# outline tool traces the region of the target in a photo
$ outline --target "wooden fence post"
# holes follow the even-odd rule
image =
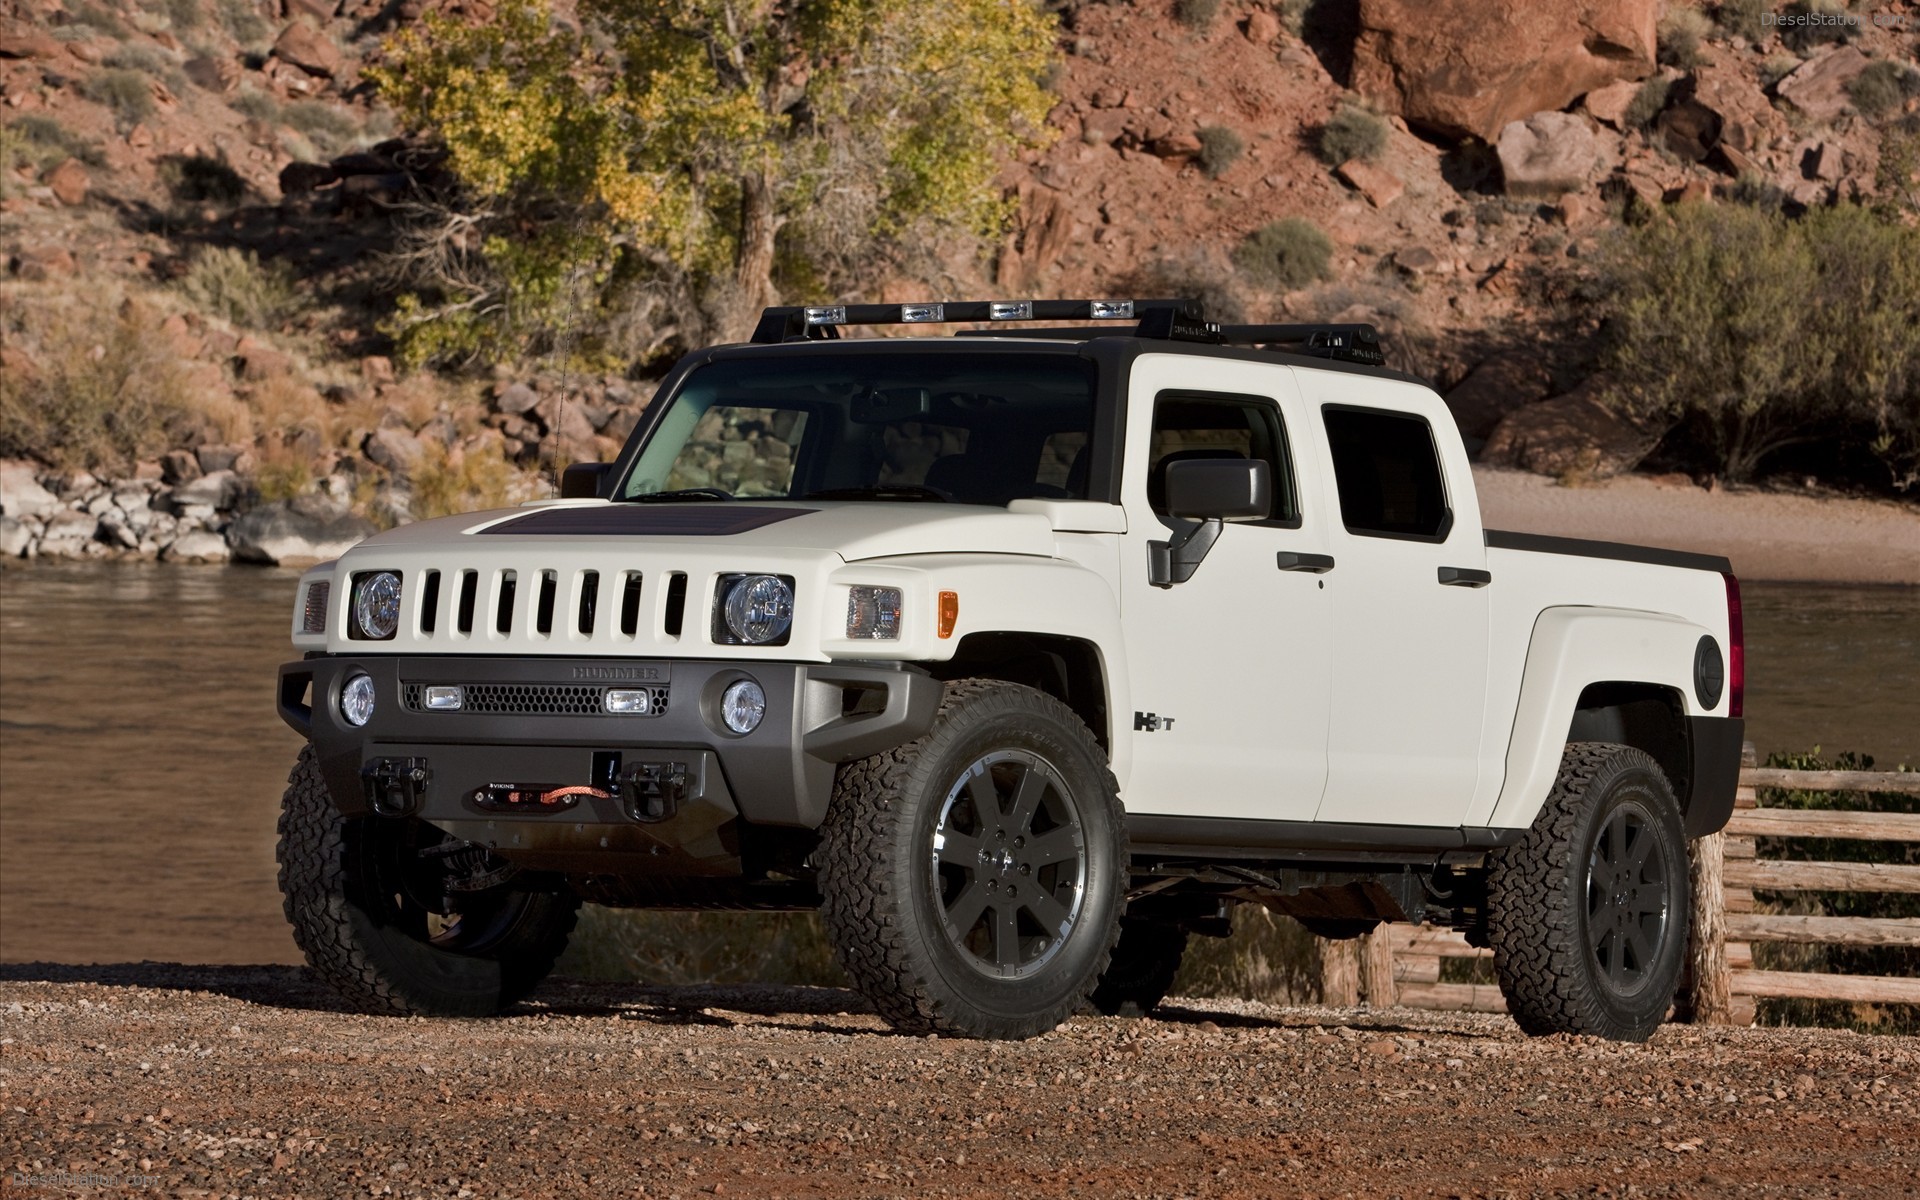
[[[1724,900],[1724,833],[1716,832],[1691,843],[1692,900],[1687,983],[1679,1004],[1681,1019],[1695,1023],[1724,1025],[1733,1023],[1731,984],[1726,948],[1727,927]]]
[[[1321,974],[1322,1004],[1333,1007],[1354,1007],[1360,1002],[1360,962],[1357,939],[1336,940],[1319,939]]]
[[[1368,1005],[1375,1008],[1391,1007],[1397,1003],[1397,989],[1394,978],[1394,954],[1391,924],[1382,923],[1358,941],[1359,951],[1359,987],[1363,998]]]

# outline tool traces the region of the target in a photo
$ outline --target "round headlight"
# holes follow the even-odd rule
[[[740,679],[729,685],[723,694],[721,705],[722,718],[729,729],[736,734],[751,733],[765,716],[766,700],[763,688],[753,679]]]
[[[357,581],[354,598],[354,613],[356,628],[365,639],[385,640],[393,637],[399,624],[401,587],[399,576],[391,572],[378,572],[363,576]]]
[[[349,724],[357,727],[366,725],[372,716],[375,705],[375,684],[367,674],[356,674],[348,679],[342,690],[340,703],[342,715]]]
[[[724,615],[727,628],[734,637],[745,643],[760,644],[775,641],[786,634],[792,623],[794,592],[781,578],[768,575],[743,576],[733,584],[724,601]]]

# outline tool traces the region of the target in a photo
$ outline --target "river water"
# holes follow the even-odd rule
[[[296,571],[131,564],[34,564],[0,571],[0,961],[265,963],[299,961],[279,908],[273,853],[278,797],[300,742],[274,712],[275,666],[285,659]],[[1748,731],[1761,752],[1821,748],[1871,752],[1882,766],[1920,762],[1920,589],[1747,584]]]

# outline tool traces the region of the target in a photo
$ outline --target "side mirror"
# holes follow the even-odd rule
[[[1191,459],[1168,464],[1166,472],[1166,502],[1169,515],[1182,518],[1235,520],[1267,518],[1271,510],[1271,481],[1269,464],[1259,459],[1224,458],[1220,459]]]
[[[1190,579],[1219,537],[1225,520],[1265,519],[1271,513],[1271,473],[1266,461],[1240,458],[1192,459],[1167,463],[1165,481],[1167,511],[1174,518],[1196,521],[1168,541],[1149,541],[1149,582],[1156,587],[1167,588]]]
[[[599,498],[601,488],[614,464],[594,462],[570,464],[563,472],[560,484],[560,497],[564,499],[589,498]]]

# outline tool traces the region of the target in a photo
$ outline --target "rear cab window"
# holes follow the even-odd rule
[[[1353,535],[1443,543],[1454,524],[1436,444],[1430,424],[1418,415],[1387,410],[1325,405],[1322,414],[1335,475],[1341,518],[1346,530]]]

